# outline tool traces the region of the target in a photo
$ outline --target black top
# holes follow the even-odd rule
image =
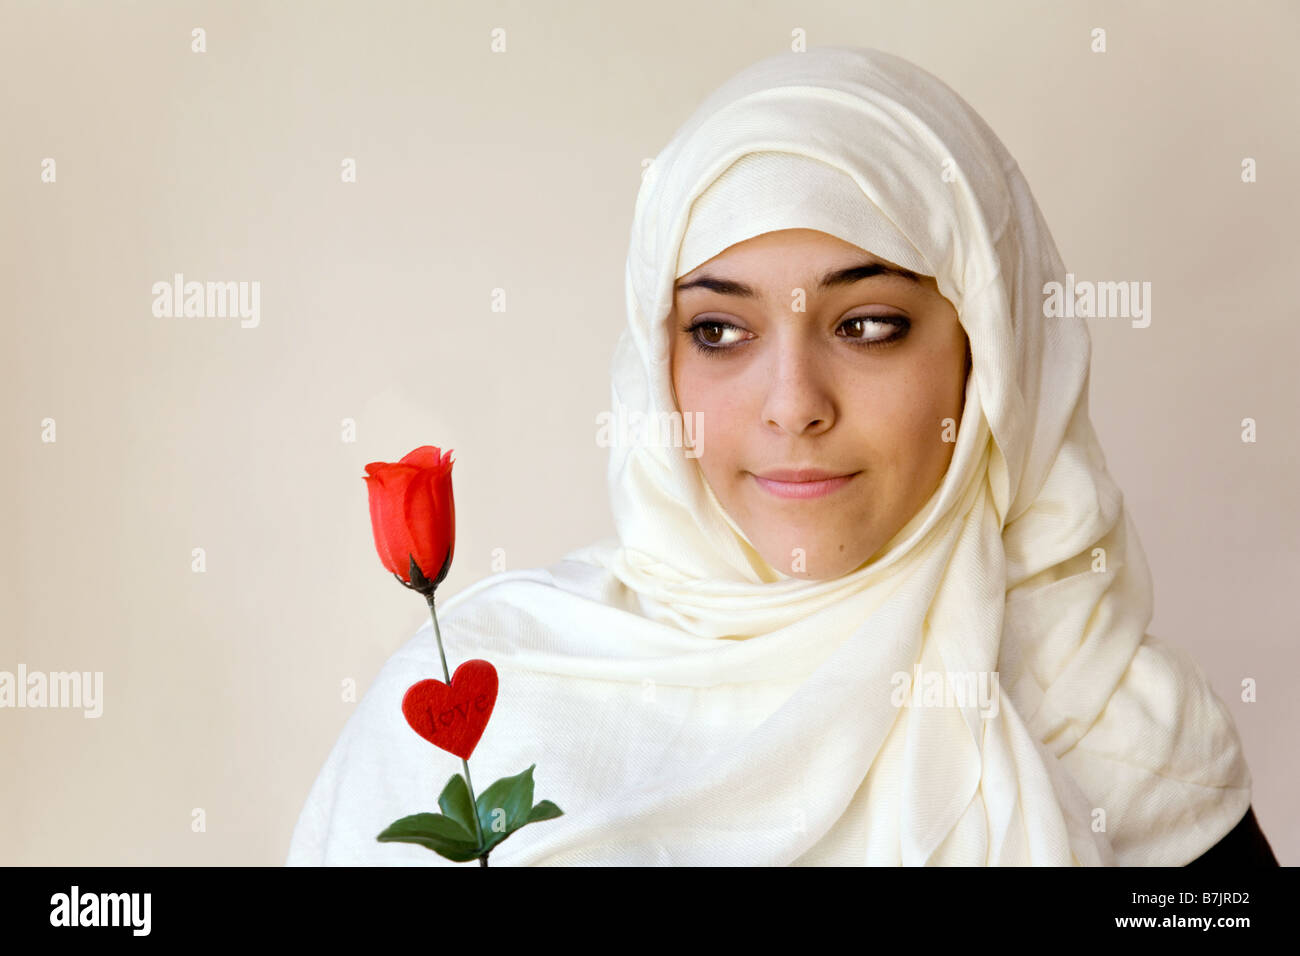
[[[1223,839],[1186,866],[1211,867],[1239,867],[1280,866],[1254,815],[1252,805],[1247,811],[1243,818]]]

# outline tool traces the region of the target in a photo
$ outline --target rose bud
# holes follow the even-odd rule
[[[365,466],[373,533],[377,551],[384,567],[396,576],[405,586],[429,596],[447,575],[453,557],[455,526],[451,471],[453,463],[451,450],[444,453],[434,446],[420,446],[396,463],[373,462]]]

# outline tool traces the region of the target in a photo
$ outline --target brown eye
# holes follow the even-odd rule
[[[721,344],[721,327],[719,323],[705,323],[698,327],[701,334],[701,338],[706,344],[715,345]]]
[[[684,330],[690,334],[692,345],[700,352],[712,356],[731,350],[735,345],[735,340],[730,344],[724,344],[723,337],[728,329],[738,332],[744,331],[733,324],[718,320],[700,320],[690,325]]]
[[[842,329],[858,325],[865,327],[875,326],[885,330],[894,329],[894,333],[881,335],[865,332],[861,334],[848,334],[843,337],[854,340],[852,344],[865,347],[883,347],[894,343],[905,337],[910,329],[910,321],[903,316],[857,316],[848,319],[838,328]]]

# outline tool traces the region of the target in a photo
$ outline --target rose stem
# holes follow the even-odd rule
[[[446,682],[450,687],[451,682],[440,633],[435,607],[435,592],[430,592],[427,596],[427,602],[429,606],[434,626],[436,639]],[[479,845],[483,845],[483,837],[478,816],[476,799],[474,793],[467,759],[461,758],[472,805],[476,837]],[[488,853],[479,858],[482,867],[488,866]]]

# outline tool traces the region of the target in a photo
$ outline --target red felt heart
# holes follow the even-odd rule
[[[410,686],[403,698],[402,711],[409,725],[422,737],[436,746],[467,760],[482,736],[494,707],[498,689],[498,675],[493,665],[485,660],[475,659],[463,662],[452,675],[450,685],[434,679],[422,680]]]

